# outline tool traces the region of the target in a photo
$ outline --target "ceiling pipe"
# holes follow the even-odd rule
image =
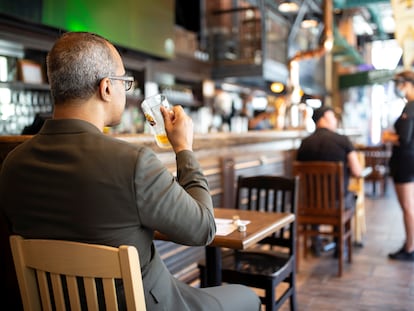
[[[293,89],[292,94],[292,103],[300,103],[300,96],[299,69],[298,62],[307,59],[313,58],[320,57],[327,53],[331,51],[333,46],[334,41],[333,28],[333,4],[332,0],[323,0],[323,18],[324,28],[322,34],[323,41],[319,47],[313,50],[303,51],[299,51],[291,58],[288,61],[289,80]]]
[[[322,33],[323,38],[323,42],[318,48],[314,50],[304,51],[298,51],[292,58],[288,60],[288,66],[292,62],[321,56],[328,52],[332,49],[333,45],[334,36],[333,35],[333,7],[332,0],[323,0],[323,17],[324,29]]]

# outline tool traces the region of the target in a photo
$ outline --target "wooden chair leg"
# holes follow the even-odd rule
[[[296,242],[296,271],[299,271],[300,253],[300,242],[301,234],[299,233],[297,233]]]
[[[338,253],[338,277],[342,277],[343,267],[343,246],[339,246]],[[342,242],[341,244],[343,244]]]
[[[361,207],[359,213],[360,211],[360,218],[361,232],[363,236],[367,231],[366,222],[366,215],[365,202],[364,197],[361,202]]]
[[[290,310],[292,311],[296,311],[297,309],[297,308],[296,289],[296,284],[295,275],[293,275],[297,272],[294,272],[290,279],[291,283],[291,287],[293,288],[293,292],[291,296],[290,297]]]
[[[348,240],[348,262],[351,263],[352,261],[352,253],[353,251],[352,246],[352,242],[353,236],[352,238],[351,222],[348,222],[349,230],[349,236],[347,240]]]
[[[357,199],[356,204],[356,208],[354,216],[352,220],[351,226],[353,227],[353,239],[355,244],[359,246],[363,246],[363,237],[366,232],[366,225],[365,208],[365,204],[363,194],[360,194]]]
[[[344,234],[346,224],[340,227],[338,231],[339,231],[338,236],[339,234],[337,241],[338,241],[338,245],[336,245],[337,249],[338,258],[338,277],[342,277],[343,265],[344,245],[345,245]]]
[[[361,229],[360,219],[358,213],[356,212],[353,218],[353,228],[355,235],[354,233],[355,242],[356,244],[361,243],[362,238]],[[358,211],[358,206],[357,209]]]
[[[387,192],[387,178],[388,180],[387,176],[384,176],[383,183],[383,196],[385,196]]]
[[[275,308],[275,304],[276,298],[275,289],[272,285],[271,288],[268,286],[267,285],[265,292],[265,303],[266,311],[276,311]]]
[[[305,225],[304,231],[303,234],[303,250],[304,258],[306,259],[308,254],[309,244],[308,246],[309,241],[309,237],[308,232],[309,228],[307,227],[310,225]]]

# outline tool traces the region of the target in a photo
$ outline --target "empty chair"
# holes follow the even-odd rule
[[[303,236],[303,250],[305,258],[307,254],[309,237],[313,237],[323,235],[332,236],[337,239],[338,276],[342,276],[343,268],[343,259],[345,252],[345,243],[347,243],[347,252],[348,262],[352,262],[352,233],[351,222],[354,214],[355,208],[345,208],[343,168],[342,162],[312,161],[300,162],[296,160],[293,164],[293,174],[300,177],[300,187],[297,214],[297,227],[298,233],[297,246],[298,252],[297,263],[299,266],[299,251],[300,237]],[[331,227],[332,230],[320,230],[323,225]]]
[[[295,274],[296,265],[295,260],[295,244],[296,230],[294,221],[272,236],[260,241],[260,247],[247,250],[229,251],[222,256],[222,282],[243,284],[251,287],[265,289],[265,294],[261,298],[262,304],[266,305],[266,310],[277,310],[290,297],[290,310],[297,310],[296,301]],[[298,180],[275,176],[262,175],[260,176],[244,177],[240,176],[237,183],[236,202],[236,209],[253,210],[268,212],[284,212],[295,213],[296,209]],[[280,297],[276,299],[276,289],[282,282],[287,284],[287,288]],[[204,263],[199,263],[201,283],[203,286],[206,272]]]
[[[136,248],[132,246],[121,246],[117,248],[99,245],[65,241],[53,240],[24,239],[20,236],[11,235],[10,242],[23,305],[25,311],[50,310],[82,310],[81,305],[86,305],[88,311],[97,310],[119,310],[118,302],[123,300],[127,310],[145,311],[146,309],[138,253]],[[115,285],[115,279],[122,279],[124,295],[120,297],[119,291]]]
[[[389,168],[388,164],[391,154],[386,145],[379,145],[375,146],[357,146],[357,150],[363,152],[365,157],[365,167],[372,167],[372,172],[363,179],[367,182],[372,182],[372,194],[375,196],[377,193],[377,185],[381,186],[381,194],[385,196],[387,189],[387,181],[389,174]]]

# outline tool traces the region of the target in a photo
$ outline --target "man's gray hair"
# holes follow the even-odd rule
[[[91,97],[96,91],[101,79],[116,74],[116,64],[111,51],[109,41],[98,35],[85,32],[70,32],[62,35],[56,42],[47,57],[47,70],[51,91],[55,104],[61,104],[75,99],[85,100]]]

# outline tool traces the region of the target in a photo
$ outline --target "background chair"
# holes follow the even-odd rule
[[[298,232],[297,247],[298,251],[297,264],[299,267],[299,255],[300,237],[303,236],[303,249],[304,257],[306,258],[308,247],[308,238],[319,236],[331,236],[338,239],[336,244],[338,259],[338,276],[342,276],[343,268],[344,244],[347,243],[347,252],[348,262],[352,263],[352,232],[351,223],[354,213],[355,208],[345,208],[343,168],[342,162],[313,161],[305,162],[294,161],[293,166],[293,174],[300,177],[300,186],[297,216],[297,228]],[[331,227],[333,230],[325,230],[321,231],[323,225]]]
[[[372,182],[372,193],[374,196],[378,193],[385,195],[387,190],[387,180],[389,176],[389,164],[388,164],[391,154],[386,145],[382,144],[375,146],[363,146],[361,145],[356,147],[356,150],[364,153],[365,159],[365,167],[372,167],[372,172],[364,178],[365,182]],[[377,192],[377,187],[378,183],[382,191],[381,192]]]
[[[85,303],[88,311],[97,310],[118,310],[119,299],[115,284],[115,279],[122,279],[125,299],[127,310],[145,311],[146,309],[138,253],[134,246],[121,246],[117,248],[105,246],[66,241],[26,239],[16,235],[10,236],[10,242],[19,285],[21,295],[25,311],[44,310],[82,310],[81,305]],[[103,297],[100,297],[99,282],[103,289]],[[104,303],[104,307],[98,305]],[[82,300],[86,297],[86,302]]]
[[[295,272],[296,267],[295,256],[296,220],[280,231],[260,242],[260,247],[241,251],[229,251],[222,256],[222,282],[243,284],[248,286],[265,290],[265,295],[260,297],[267,311],[278,309],[290,297],[290,310],[297,310],[296,299]],[[237,183],[236,202],[236,209],[253,210],[268,212],[286,212],[295,213],[296,209],[298,180],[275,176],[260,175],[262,176],[244,177],[240,176]],[[205,263],[199,263],[201,283],[203,287],[205,277]],[[276,295],[276,288],[282,283],[286,283],[287,287],[281,295]]]

